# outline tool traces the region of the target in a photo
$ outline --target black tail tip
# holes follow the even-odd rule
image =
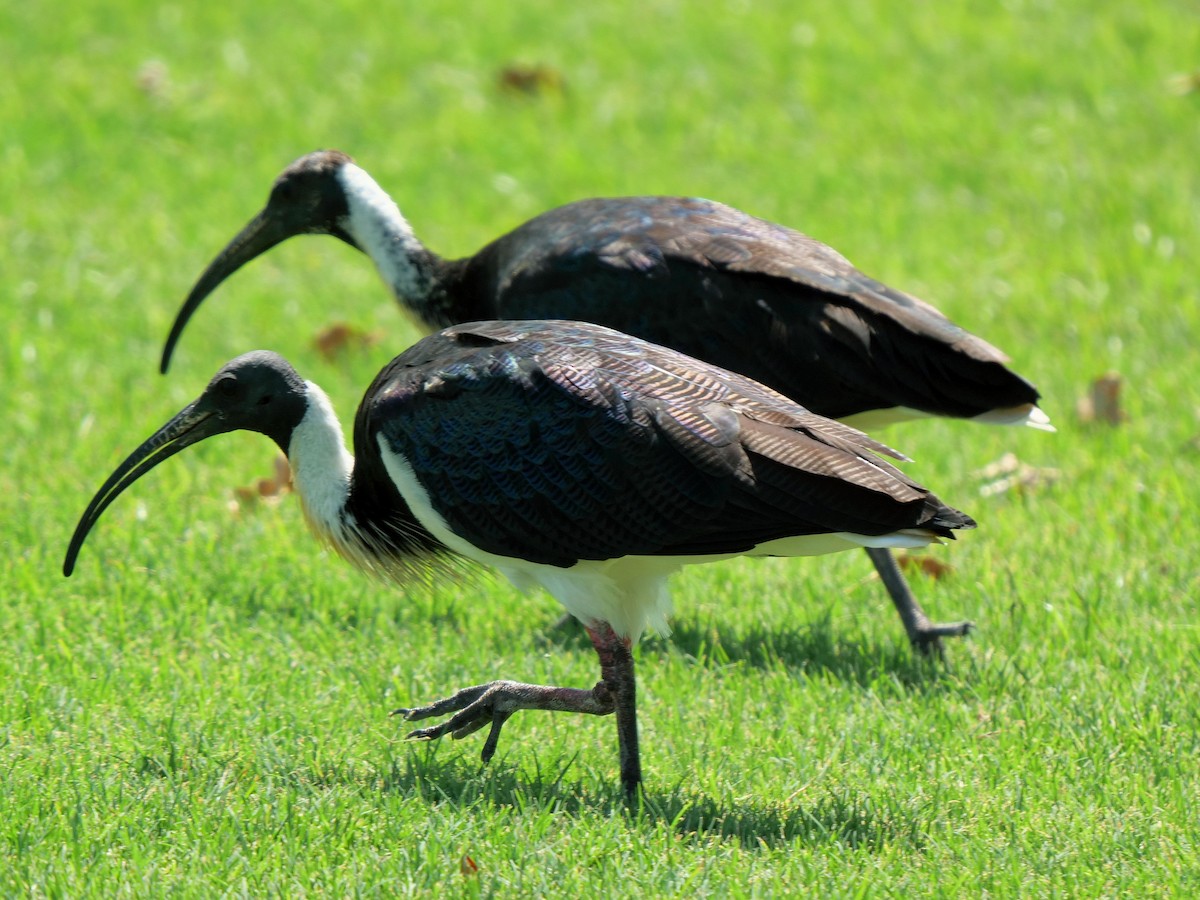
[[[977,522],[967,514],[951,507],[944,507],[936,516],[933,523],[935,528],[943,531],[945,536],[954,539],[954,530],[969,530],[977,527]]]

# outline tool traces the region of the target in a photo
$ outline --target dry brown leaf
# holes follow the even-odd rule
[[[1109,372],[1091,382],[1088,394],[1077,400],[1077,413],[1082,422],[1100,422],[1112,425],[1118,425],[1129,419],[1122,407],[1121,400],[1122,376],[1116,372]]]
[[[376,332],[369,332],[344,322],[337,322],[318,332],[313,340],[313,346],[328,361],[333,361],[342,354],[351,350],[361,350],[369,348],[379,341],[380,335]]]
[[[292,491],[292,479],[290,467],[287,457],[280,453],[275,456],[273,463],[274,475],[270,480],[264,479],[260,480],[260,494],[264,496],[271,495],[279,495]],[[263,485],[270,487],[269,493],[264,493]]]
[[[975,475],[986,482],[979,488],[982,496],[991,496],[1012,491],[1021,492],[1038,488],[1051,484],[1061,478],[1061,470],[1051,467],[1035,467],[1021,462],[1014,453],[1010,452],[976,472]]]
[[[230,512],[236,515],[254,510],[262,503],[273,505],[279,502],[281,498],[292,490],[291,472],[287,459],[283,454],[277,454],[274,460],[274,475],[269,478],[260,478],[251,486],[239,486],[234,488],[234,498],[229,505]]]
[[[896,553],[896,559],[901,568],[907,571],[917,571],[938,581],[954,572],[954,568],[950,564],[926,554],[913,554],[906,552]]]
[[[560,71],[548,65],[514,63],[504,66],[498,73],[497,80],[499,87],[506,92],[526,94],[530,96],[549,93],[562,94],[565,90],[565,79]]]
[[[167,65],[163,61],[151,59],[145,62],[139,67],[136,77],[137,86],[143,93],[155,100],[167,100],[171,89],[169,71]]]

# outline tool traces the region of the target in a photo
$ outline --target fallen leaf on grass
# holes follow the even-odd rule
[[[504,66],[499,72],[497,79],[499,87],[503,90],[512,93],[522,93],[530,96],[549,93],[563,94],[565,90],[565,80],[560,71],[550,66],[539,64],[532,65],[516,63]]]
[[[157,101],[164,101],[169,99],[171,88],[168,66],[160,60],[151,59],[144,62],[139,68],[136,75],[136,82],[139,89],[147,96]]]
[[[1077,413],[1081,421],[1086,423],[1096,421],[1118,426],[1129,419],[1121,404],[1122,376],[1116,372],[1109,372],[1091,382],[1088,394],[1077,400]]]
[[[332,361],[344,353],[355,349],[360,350],[369,348],[379,341],[380,337],[377,332],[369,332],[346,323],[340,322],[331,325],[317,333],[313,340],[313,346],[328,361]]]
[[[906,571],[918,571],[935,580],[939,580],[951,574],[954,570],[953,566],[932,556],[924,554],[913,554],[906,552],[896,553],[896,559],[901,568]]]
[[[278,503],[282,497],[292,490],[291,473],[287,458],[279,453],[274,460],[274,475],[270,478],[260,478],[252,486],[239,486],[234,488],[234,498],[229,505],[230,511],[235,515],[253,510],[261,504],[273,505]]]
[[[1021,462],[1014,453],[1010,452],[981,469],[975,474],[986,482],[980,488],[980,494],[985,497],[1013,491],[1022,492],[1052,484],[1061,477],[1061,470],[1050,467],[1035,467]]]

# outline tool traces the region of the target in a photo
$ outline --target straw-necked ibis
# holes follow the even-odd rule
[[[640,781],[632,644],[647,626],[664,629],[670,606],[666,577],[681,566],[733,557],[814,555],[856,547],[915,547],[938,541],[975,524],[876,455],[900,455],[847,425],[820,417],[747,378],[599,326],[571,321],[465,323],[427,337],[392,361],[374,380],[357,410],[352,458],[326,395],[276,354],[260,351],[241,356],[220,369],[201,395],[138,448],[100,488],[75,529],[63,568],[70,575],[83,541],[102,512],[125,488],[160,462],[207,437],[239,429],[265,433],[287,454],[307,519],[315,532],[362,568],[401,580],[437,560],[457,557],[496,568],[518,586],[542,585],[585,625],[601,661],[601,681],[591,689],[549,687],[502,681],[469,688],[427,706],[396,710],[411,721],[453,713],[444,723],[412,732],[411,737],[464,736],[487,726],[483,760],[491,758],[503,723],[518,709],[541,709],[616,716],[622,784],[631,792]]]
[[[164,372],[183,328],[205,297],[239,267],[284,240],[298,234],[332,234],[369,255],[397,299],[430,329],[478,319],[571,319],[599,323],[751,377],[817,413],[866,429],[910,417],[947,416],[1050,429],[1035,387],[1006,367],[1007,358],[990,344],[960,328],[927,303],[865,276],[832,248],[798,232],[712,201],[671,197],[638,197],[584,200],[545,212],[464,259],[446,260],[425,248],[388,194],[343,152],[314,151],[291,164],[276,180],[266,206],[211,263],[190,292],[173,325],[162,355]],[[887,549],[868,549],[913,643],[921,649],[940,648],[940,636],[966,634],[970,622],[935,624],[924,614]]]

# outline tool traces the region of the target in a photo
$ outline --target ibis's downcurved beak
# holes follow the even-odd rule
[[[230,430],[223,417],[199,400],[184,409],[133,452],[111,475],[94,496],[77,525],[68,547],[63,566],[64,576],[70,576],[83,543],[93,526],[107,507],[131,484],[160,463],[189,446],[212,436]]]
[[[218,255],[209,265],[194,285],[177,315],[164,347],[160,369],[161,373],[166,373],[175,346],[185,326],[201,303],[218,285],[244,265],[283,241],[302,232],[289,227],[282,217],[265,208],[249,222]]]

